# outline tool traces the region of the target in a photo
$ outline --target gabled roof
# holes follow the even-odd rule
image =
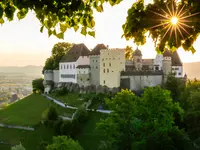
[[[96,46],[90,53],[90,55],[100,55],[100,50],[104,49],[108,49],[107,48],[104,44],[100,44],[96,45]]]
[[[171,57],[172,61],[172,66],[182,66],[182,63],[178,53],[176,52],[178,51],[172,52],[168,50],[165,50],[164,54],[163,52],[163,57]]]
[[[90,50],[84,45],[86,44],[81,43],[83,44],[74,44],[73,46],[61,60],[60,62],[73,62],[77,61],[77,59],[81,56],[89,56]]]

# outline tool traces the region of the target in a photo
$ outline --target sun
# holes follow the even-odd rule
[[[178,21],[178,18],[174,16],[174,17],[171,18],[171,22],[173,25],[177,25]]]

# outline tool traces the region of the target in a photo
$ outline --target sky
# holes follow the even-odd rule
[[[53,36],[49,37],[46,30],[42,33],[40,33],[40,29],[41,25],[35,16],[34,12],[30,12],[25,19],[18,21],[17,17],[11,22],[5,22],[0,28],[0,66],[15,66],[38,65],[44,65],[46,58],[50,57],[52,47],[58,42],[86,43],[85,44],[89,49],[95,48],[96,44],[103,43],[111,48],[124,48],[128,45],[133,46],[134,50],[137,46],[131,41],[128,42],[120,37],[123,33],[122,26],[125,23],[127,15],[127,11],[131,6],[135,0],[124,0],[122,3],[116,6],[112,7],[106,4],[103,13],[95,13],[94,15],[96,23],[95,29],[96,31],[96,38],[81,35],[80,32],[75,32],[72,30],[68,30],[65,34],[65,40],[60,40]],[[197,51],[194,55],[190,52],[186,52],[179,48],[178,52],[183,62],[191,62],[200,61],[200,38],[193,44]],[[148,39],[146,44],[140,48],[143,54],[143,58],[155,58],[156,54],[155,50],[154,45],[151,39]]]

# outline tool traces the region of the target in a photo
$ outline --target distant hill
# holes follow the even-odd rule
[[[42,72],[43,66],[26,66],[22,67],[12,66],[0,66],[0,73],[4,73],[15,74],[23,74],[27,75],[40,76],[42,75]]]
[[[192,63],[184,63],[184,68],[183,66],[184,70],[184,74],[185,72],[188,76],[188,78],[193,79],[195,78],[200,79],[200,62],[194,62]]]

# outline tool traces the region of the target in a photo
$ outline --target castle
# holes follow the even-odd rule
[[[125,60],[125,49],[110,49],[103,44],[99,44],[91,51],[83,44],[74,44],[72,48],[68,52],[62,59],[59,64],[59,70],[44,70],[44,79],[45,83],[49,81],[53,81],[55,83],[74,83],[79,85],[79,87],[85,87],[93,85],[94,87],[101,86],[105,86],[109,88],[127,88],[134,91],[139,90],[145,87],[152,86],[161,85],[166,78],[169,73],[175,73],[175,77],[180,78],[184,78],[183,69],[183,65],[181,61],[177,52],[172,53],[172,52],[167,50],[162,54],[157,54],[156,59],[143,59],[141,51],[137,48],[134,52],[131,60]],[[51,88],[45,84],[45,91],[48,92]]]

